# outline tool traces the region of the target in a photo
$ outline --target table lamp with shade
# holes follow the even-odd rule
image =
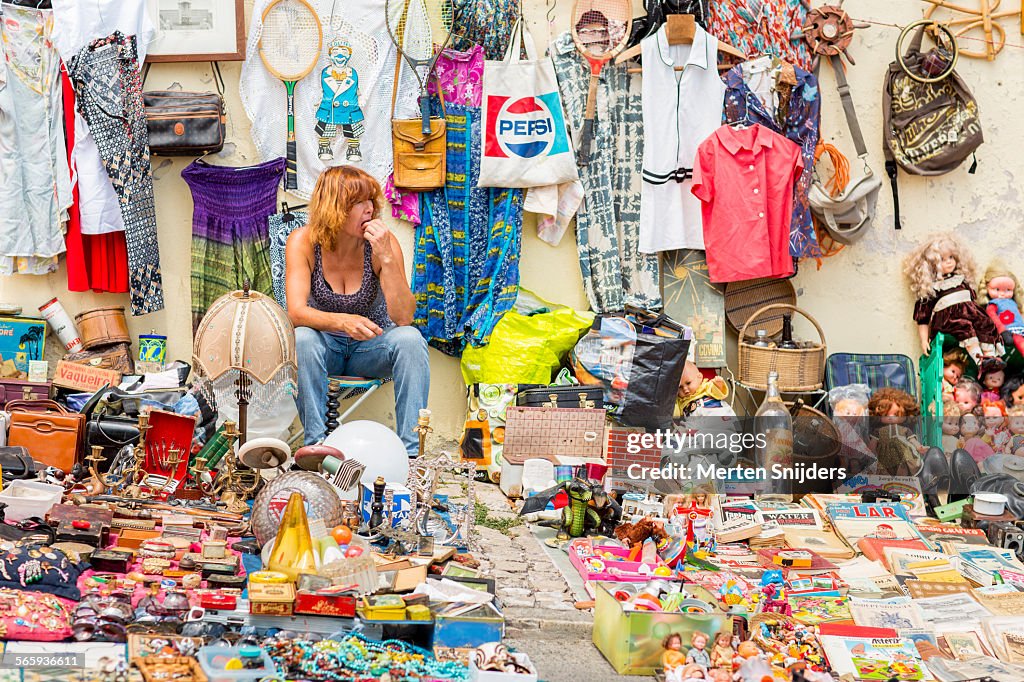
[[[203,318],[195,335],[193,349],[193,362],[198,375],[214,382],[231,372],[235,375],[235,395],[238,406],[239,445],[245,445],[248,425],[248,408],[253,397],[253,380],[263,387],[275,381],[294,381],[296,366],[294,328],[285,311],[269,296],[250,290],[248,280],[242,290],[230,292],[215,300]]]

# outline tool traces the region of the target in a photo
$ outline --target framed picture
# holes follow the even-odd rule
[[[155,38],[148,48],[146,62],[229,61],[242,61],[245,56],[244,0],[147,0],[148,11],[156,30]]]

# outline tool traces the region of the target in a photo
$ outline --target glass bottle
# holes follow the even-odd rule
[[[793,419],[781,398],[778,382],[778,373],[773,371],[769,373],[765,400],[756,412],[754,423],[755,436],[757,440],[755,447],[755,466],[764,471],[764,479],[759,487],[763,491],[758,498],[770,501],[792,501],[792,481],[789,477],[792,473],[794,460],[793,451]]]
[[[756,339],[753,344],[754,346],[761,347],[769,347],[770,345],[767,336],[766,330],[762,329],[758,329],[756,332]]]
[[[267,564],[268,570],[284,572],[291,580],[295,581],[301,573],[316,573],[316,560],[303,498],[300,492],[292,492],[284,511],[277,536]]]
[[[783,320],[782,337],[777,346],[781,349],[797,349],[798,346],[793,339],[792,328],[792,316],[788,314],[783,314]]]

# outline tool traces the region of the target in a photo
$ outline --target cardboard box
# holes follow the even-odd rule
[[[87,392],[94,392],[106,385],[116,386],[120,383],[122,375],[115,370],[92,367],[73,363],[62,360],[57,363],[53,383],[57,386]]]
[[[296,594],[294,584],[290,583],[249,583],[249,600],[250,614],[255,615],[278,616],[293,616]]]
[[[353,618],[356,613],[356,597],[349,595],[324,595],[313,592],[299,591],[296,595],[295,606],[294,610],[296,614]]]
[[[7,365],[8,369],[13,368],[18,376],[7,374],[3,378],[27,378],[30,360],[44,360],[45,339],[47,330],[47,323],[39,318],[11,317],[0,317],[0,365],[10,361],[13,365]]]
[[[387,483],[385,490],[385,500],[389,491],[393,492],[393,500],[391,517],[393,527],[397,526],[408,519],[412,509],[411,492],[406,486],[395,483]],[[372,487],[363,486],[361,488],[361,498],[360,505],[363,521],[368,522],[372,512]]]
[[[677,633],[681,635],[686,649],[693,633],[698,630],[708,634],[710,643],[717,632],[732,631],[732,617],[725,613],[703,614],[670,613],[643,611],[627,611],[608,590],[605,583],[595,583],[596,601],[592,640],[619,675],[652,675],[661,668],[662,641],[668,634]]]

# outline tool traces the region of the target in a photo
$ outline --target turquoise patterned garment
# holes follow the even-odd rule
[[[483,50],[479,47],[465,54],[447,49],[438,60],[437,74],[444,94],[447,131],[447,179],[445,187],[420,195],[420,224],[416,230],[412,286],[416,301],[415,324],[430,344],[446,354],[458,356],[466,344],[481,346],[487,343],[495,325],[513,306],[518,293],[523,193],[519,189],[478,188],[482,112],[480,81],[484,58]],[[433,115],[443,115],[435,96],[432,101]]]

